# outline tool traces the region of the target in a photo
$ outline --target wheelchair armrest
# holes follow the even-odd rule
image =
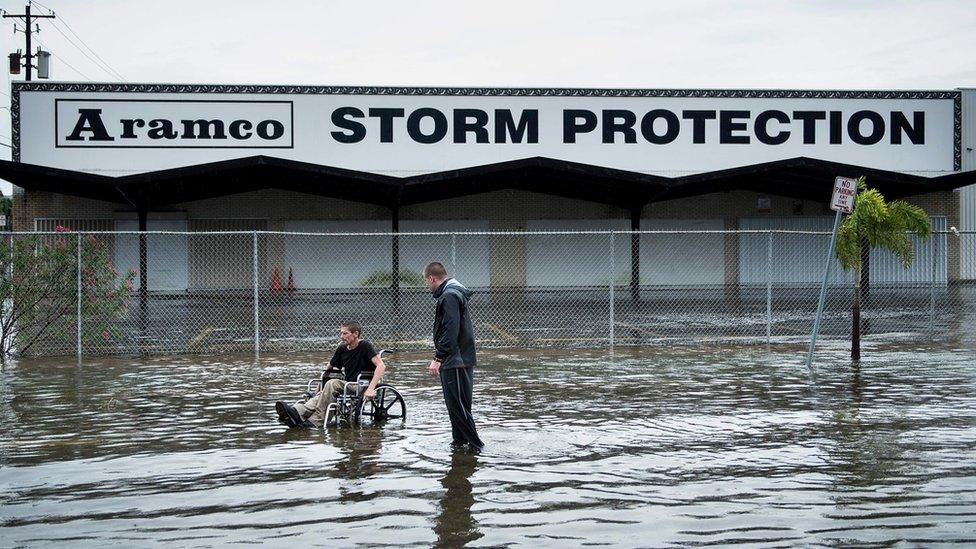
[[[369,372],[361,373],[357,376],[357,381],[361,386],[366,387],[371,383],[372,379],[375,374],[375,370]]]
[[[330,374],[339,374],[342,372],[341,368],[334,368],[330,367],[322,372],[321,379],[321,383],[322,385],[331,378]]]
[[[307,382],[307,391],[313,394],[323,388],[325,384],[330,378],[330,374],[334,374],[341,373],[342,370],[338,368],[334,368],[330,366],[323,371],[319,379],[312,379]]]

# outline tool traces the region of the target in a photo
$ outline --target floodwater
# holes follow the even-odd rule
[[[743,543],[766,546],[824,545],[919,546],[976,544],[976,353],[968,349],[870,348],[857,370],[839,348],[819,353],[815,386],[803,365],[803,350],[767,352],[765,348],[653,350],[604,352],[550,351],[483,353],[476,375],[475,412],[486,447],[479,455],[450,449],[450,431],[439,389],[424,371],[425,355],[392,356],[388,380],[405,391],[407,422],[376,427],[290,431],[276,422],[273,401],[298,396],[324,356],[253,359],[240,357],[103,360],[77,365],[69,360],[7,364],[0,375],[0,546],[139,546],[219,547],[234,544],[281,546],[596,546],[653,547]]]

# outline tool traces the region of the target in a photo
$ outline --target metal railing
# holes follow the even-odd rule
[[[383,347],[403,349],[429,349],[433,302],[420,274],[427,261],[441,261],[454,277],[476,292],[470,304],[480,347],[597,347],[642,345],[803,344],[810,334],[830,234],[818,231],[741,230],[737,231],[593,231],[406,233],[180,232],[4,233],[3,322],[9,352],[30,355],[79,355],[311,351],[334,348],[338,323],[351,318],[362,322],[365,336]],[[955,344],[972,344],[976,317],[976,284],[960,276],[974,271],[976,232],[939,231],[930,239],[916,241],[916,259],[906,270],[885,253],[874,250],[868,255],[861,313],[865,341],[943,340]],[[852,276],[833,266],[820,341],[850,339]]]

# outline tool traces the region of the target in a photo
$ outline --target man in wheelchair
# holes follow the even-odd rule
[[[327,411],[347,382],[356,382],[360,376],[369,377],[369,383],[362,395],[364,400],[373,400],[376,395],[376,388],[385,371],[385,364],[369,341],[361,339],[361,324],[355,321],[342,322],[339,332],[341,343],[330,361],[326,374],[341,373],[341,377],[328,378],[318,392],[303,402],[297,402],[293,405],[280,401],[276,402],[275,407],[280,421],[291,427],[322,427],[325,420]],[[355,386],[350,386],[348,390],[355,390]]]

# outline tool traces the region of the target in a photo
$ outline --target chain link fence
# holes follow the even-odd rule
[[[433,302],[420,274],[428,261],[442,261],[452,275],[476,292],[470,306],[480,347],[506,348],[800,344],[809,340],[830,234],[820,231],[756,230],[728,231],[553,231],[437,233],[103,232],[7,233],[3,238],[3,351],[23,355],[76,355],[328,351],[337,344],[337,324],[353,318],[364,325],[364,336],[381,346],[403,350],[431,349]],[[976,271],[976,232],[941,231],[916,243],[916,261],[906,270],[888,253],[874,250],[866,255],[861,321],[864,341],[944,341],[952,345],[973,343],[976,324],[976,282],[965,277]],[[834,261],[819,341],[850,340],[853,279]]]

